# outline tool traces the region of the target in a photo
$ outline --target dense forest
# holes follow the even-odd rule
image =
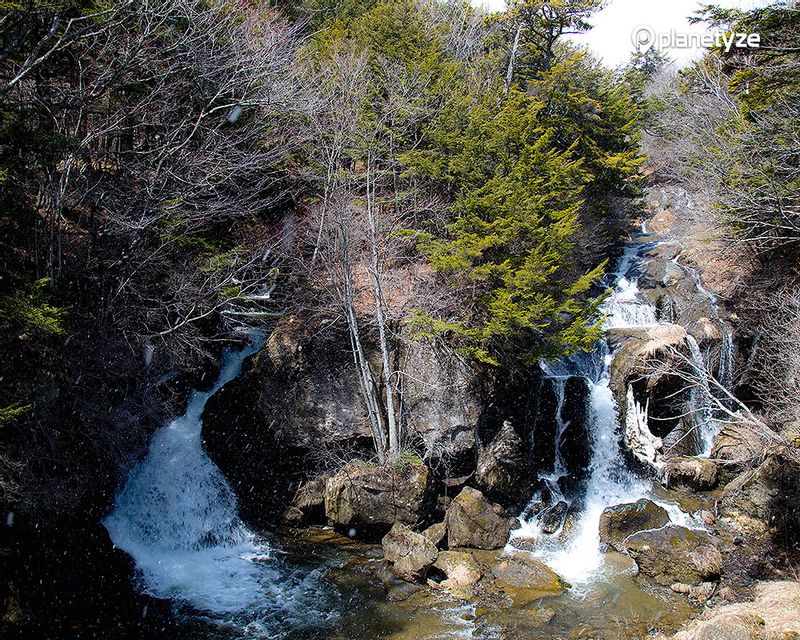
[[[698,216],[713,244],[714,269],[727,273],[722,305],[735,326],[741,361],[721,409],[736,423],[757,430],[788,464],[800,464],[800,83],[800,4],[786,0],[751,11],[705,6],[694,19],[722,32],[761,33],[760,49],[715,48],[680,72],[657,50],[635,53],[626,65],[611,71],[569,37],[589,30],[602,0],[511,0],[504,12],[487,14],[463,0],[145,0],[1,0],[0,19],[0,511],[25,526],[53,526],[81,515],[99,519],[159,424],[180,410],[191,387],[209,388],[224,348],[291,318],[342,352],[369,429],[370,446],[357,454],[393,466],[427,454],[409,427],[413,417],[404,393],[413,376],[405,368],[415,344],[444,350],[501,389],[523,387],[537,364],[593,351],[602,336],[610,273],[627,235],[640,225],[647,188],[661,184],[681,185],[699,201]]]

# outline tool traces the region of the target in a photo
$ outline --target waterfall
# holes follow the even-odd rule
[[[146,457],[132,469],[124,486],[118,494],[112,511],[103,521],[115,545],[130,554],[135,559],[139,589],[150,595],[174,601],[209,615],[230,621],[244,614],[251,630],[265,621],[292,618],[294,610],[302,619],[303,594],[311,588],[316,575],[299,578],[287,575],[280,570],[271,546],[247,528],[238,515],[236,497],[228,482],[203,450],[201,438],[203,410],[209,398],[240,373],[244,360],[258,350],[263,342],[263,336],[253,336],[248,346],[241,350],[225,350],[219,375],[211,390],[191,392],[184,414],[158,429],[153,436]]]
[[[729,324],[721,321],[722,339],[720,350],[718,373],[718,378],[721,385],[727,390],[731,390],[733,386],[734,366],[733,339],[733,332]]]
[[[700,455],[706,456],[710,454],[714,440],[719,430],[719,425],[714,419],[711,403],[711,392],[707,367],[700,348],[695,338],[687,334],[687,343],[691,353],[694,375],[697,379],[691,388],[690,403],[693,419],[700,443]]]
[[[563,377],[578,376],[586,379],[590,386],[588,419],[592,453],[585,492],[582,498],[572,501],[573,521],[568,531],[561,531],[559,535],[543,535],[539,513],[525,519],[524,511],[520,528],[512,532],[511,539],[532,538],[537,541],[532,553],[575,586],[586,585],[603,565],[603,555],[600,548],[599,525],[600,516],[606,507],[623,502],[632,502],[644,497],[652,498],[651,484],[628,469],[622,453],[618,413],[610,383],[610,366],[613,360],[607,342],[599,343],[594,353],[576,355],[543,367],[546,375]],[[626,249],[612,278],[613,290],[600,311],[607,317],[605,329],[645,327],[657,324],[656,307],[640,296],[635,272],[638,255],[652,245],[631,245]],[[679,524],[687,524],[691,521],[676,505],[660,502],[668,511],[672,520]],[[636,415],[646,421],[640,410]]]

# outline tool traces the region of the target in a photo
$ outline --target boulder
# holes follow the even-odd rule
[[[424,578],[428,570],[438,558],[438,549],[424,536],[413,531],[408,526],[396,522],[382,540],[385,559],[389,562],[393,571],[402,579],[408,582],[415,582]]]
[[[481,567],[470,553],[454,551],[443,551],[439,555],[433,566],[446,574],[446,579],[437,585],[451,592],[459,593],[470,592],[472,587],[482,578]]]
[[[693,531],[677,525],[670,525],[663,528],[639,532],[627,537],[624,543],[626,551],[636,562],[641,575],[654,580],[658,584],[668,586],[677,583],[696,585],[719,577],[722,561],[721,555],[712,537],[703,531]]]
[[[492,573],[499,588],[519,607],[541,598],[559,595],[570,586],[544,564],[526,553],[516,553],[510,556],[501,556],[499,562],[492,569]]]
[[[443,522],[432,525],[421,533],[433,543],[433,544],[441,549],[445,542],[447,530],[446,523]]]
[[[755,600],[747,602],[731,603],[707,608],[700,617],[688,623],[685,628],[673,636],[673,640],[788,640],[800,637],[800,584],[796,581],[759,582],[755,589]],[[722,599],[724,589],[715,598],[716,602]]]
[[[625,539],[632,534],[651,529],[656,529],[669,524],[670,519],[666,510],[648,499],[642,499],[634,503],[620,504],[606,508],[601,515],[599,526],[600,538],[603,544],[619,552],[625,552]]]
[[[470,487],[465,487],[457,497],[453,500],[448,508],[445,519],[447,530],[448,547],[452,549],[460,547],[483,549],[495,549],[503,547],[507,541],[511,526],[509,519],[501,515],[499,506],[491,504],[481,492]]]
[[[488,495],[495,499],[514,502],[523,497],[520,493],[525,491],[524,483],[520,482],[520,478],[528,477],[528,461],[525,444],[509,421],[505,421],[500,430],[487,446],[481,448],[478,458],[475,480],[478,486]]]
[[[678,456],[664,459],[663,475],[662,479],[665,487],[675,487],[698,491],[708,491],[717,486],[719,467],[709,459],[704,458],[685,456]]]
[[[553,534],[561,528],[569,508],[568,503],[562,500],[546,510],[542,512],[539,523],[542,533],[550,535]]]
[[[413,525],[423,519],[428,500],[429,472],[426,466],[419,461],[410,461],[402,464],[382,466],[362,461],[355,461],[348,464],[332,477],[327,479],[325,490],[325,512],[329,521],[335,525],[346,527],[387,528],[397,522]]]

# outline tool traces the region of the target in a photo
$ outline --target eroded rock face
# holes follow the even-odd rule
[[[414,582],[423,579],[429,569],[437,559],[439,552],[435,545],[423,535],[416,533],[407,526],[396,522],[382,540],[385,559],[389,562],[393,571],[402,579],[409,582]]]
[[[646,530],[659,528],[669,524],[670,519],[666,510],[648,499],[642,499],[634,503],[620,504],[606,508],[601,515],[599,526],[600,539],[603,544],[620,552],[625,552],[625,539],[632,534]]]
[[[751,461],[761,456],[767,443],[753,430],[742,425],[730,424],[724,424],[715,439],[710,457],[717,460],[723,460],[730,464],[726,466],[742,469],[750,466]]]
[[[510,556],[500,558],[498,563],[492,568],[492,572],[498,585],[518,607],[542,598],[559,595],[569,586],[554,572],[541,562],[526,553],[516,553]]]
[[[664,459],[663,480],[664,485],[668,487],[675,487],[699,491],[708,491],[717,486],[719,467],[709,459],[704,458],[684,456]]]
[[[395,465],[380,466],[362,461],[353,461],[325,482],[325,511],[327,519],[335,525],[356,528],[357,536],[360,528],[377,529],[389,527],[395,523],[416,524],[424,519],[429,497],[429,471],[422,462],[411,462]]]
[[[664,586],[680,583],[695,585],[718,578],[720,573],[722,557],[711,536],[702,531],[693,531],[677,525],[670,525],[659,529],[639,532],[627,537],[624,542],[625,549],[637,563],[640,574]]]
[[[461,492],[451,503],[447,511],[445,520],[447,528],[448,547],[452,549],[460,547],[483,549],[497,549],[502,547],[506,544],[511,527],[509,519],[500,515],[501,510],[497,505],[493,505],[481,492],[470,487],[466,487]]]
[[[474,472],[477,455],[476,429],[483,410],[483,398],[488,397],[488,390],[484,386],[484,381],[476,369],[464,360],[429,342],[408,342],[405,366],[404,387],[403,395],[408,423],[407,428],[410,435],[417,438],[423,443],[426,459],[447,461],[448,476],[455,477]]]

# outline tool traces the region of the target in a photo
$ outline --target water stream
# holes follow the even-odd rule
[[[115,506],[103,522],[115,545],[134,557],[140,590],[157,598],[169,599],[217,621],[247,628],[251,634],[274,633],[272,621],[287,627],[316,623],[330,616],[325,610],[316,611],[314,606],[322,602],[318,585],[319,571],[312,571],[302,575],[284,569],[270,543],[252,531],[239,519],[236,496],[225,478],[203,450],[201,436],[203,411],[208,399],[239,374],[245,360],[263,345],[263,336],[252,335],[248,346],[241,350],[225,349],[218,378],[208,391],[192,391],[183,414],[157,430],[152,439],[146,457],[132,469],[125,485],[116,497]]]
[[[610,385],[610,366],[614,358],[604,340],[592,354],[579,354],[556,363],[543,364],[544,377],[554,380],[556,389],[563,388],[565,379],[570,376],[583,377],[589,384],[587,431],[591,440],[591,458],[584,494],[572,500],[575,510],[568,530],[549,535],[543,532],[541,514],[522,518],[522,526],[512,533],[512,546],[515,539],[536,539],[534,554],[570,582],[580,592],[585,592],[604,566],[605,557],[601,550],[598,525],[603,510],[610,505],[632,502],[645,497],[655,500],[667,509],[673,522],[687,526],[700,526],[675,504],[655,498],[653,482],[631,470],[622,454],[621,431],[616,403]],[[630,244],[625,250],[619,261],[617,270],[610,275],[611,293],[602,306],[606,329],[648,328],[658,324],[656,307],[639,293],[637,273],[642,254],[655,245],[649,244]],[[566,472],[558,462],[561,456],[558,451],[556,461],[556,473],[545,476],[549,485],[557,485]],[[635,418],[646,422],[646,408],[630,407]],[[702,434],[704,442],[714,438],[710,428]],[[558,416],[564,394],[559,397]],[[533,500],[541,500],[541,495],[535,495]]]

